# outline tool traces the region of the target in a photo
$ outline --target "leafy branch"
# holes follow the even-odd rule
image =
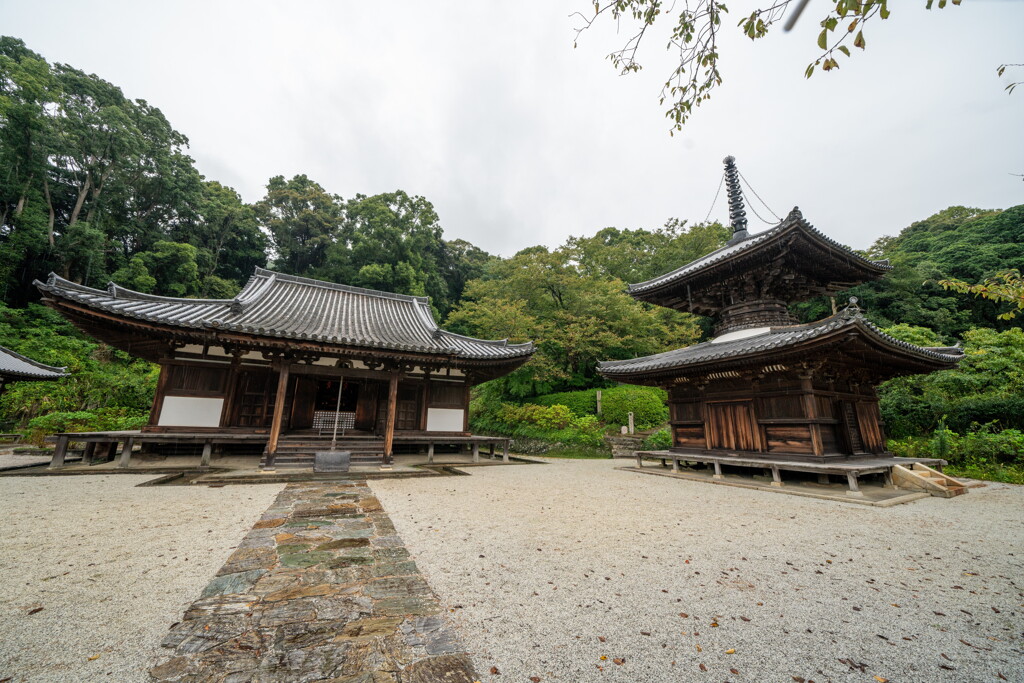
[[[658,104],[671,103],[665,115],[672,121],[670,133],[681,129],[692,115],[695,107],[710,99],[711,91],[722,84],[717,41],[721,27],[722,15],[728,12],[726,5],[718,0],[680,0],[682,5],[668,39],[666,50],[678,52],[678,62],[662,86]],[[819,65],[824,72],[839,68],[836,52],[851,57],[848,41],[856,48],[865,49],[864,24],[876,18],[886,20],[890,15],[886,0],[831,0],[832,6],[820,24],[823,28],[816,40],[822,54],[805,69],[805,76],[810,77]],[[594,0],[592,16],[578,11],[571,16],[581,20],[574,43],[603,16],[609,16],[617,25],[628,24],[636,27],[622,47],[608,54],[608,58],[621,75],[639,72],[643,67],[638,58],[640,47],[653,25],[667,11],[676,12],[675,2],[666,9],[664,0]],[[776,0],[769,5],[754,10],[737,24],[742,32],[752,40],[763,38],[773,24],[780,20],[794,0]],[[962,0],[926,0],[926,9],[943,8],[949,3],[960,5]]]
[[[956,279],[942,280],[938,282],[943,288],[961,293],[969,293],[999,303],[1008,303],[1016,308],[998,315],[998,319],[1007,320],[1015,318],[1018,313],[1024,310],[1024,282],[1018,269],[1011,269],[1001,272],[979,284],[972,284]]]

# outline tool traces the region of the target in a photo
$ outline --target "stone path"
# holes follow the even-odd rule
[[[379,503],[364,482],[339,484],[289,484],[250,532],[178,624],[174,625],[162,645],[174,650],[174,657],[150,670],[154,680],[193,683],[212,681],[329,681],[336,683],[472,683],[475,678],[470,660],[441,612],[441,607]]]

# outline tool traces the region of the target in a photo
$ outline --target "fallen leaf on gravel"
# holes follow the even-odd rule
[[[37,607],[30,609],[27,613],[27,615],[32,615],[37,613],[43,610],[45,608],[41,607]]]
[[[612,661],[617,665],[622,665],[626,662],[624,658],[616,658]]]
[[[737,675],[739,674],[739,670],[734,668],[731,668],[730,671],[731,674]]]
[[[947,660],[948,661],[954,661],[944,653],[940,653],[940,656]]]
[[[541,679],[541,678],[536,676],[532,676],[529,680],[533,683],[540,683]]]
[[[997,677],[1002,680],[1008,680],[1002,673],[998,672],[996,673]]]
[[[100,654],[96,654],[87,658],[88,661],[93,661],[99,658],[100,656]]]
[[[496,666],[492,666],[490,669],[490,673],[493,675],[500,675],[500,671],[499,670]]]
[[[946,616],[944,613],[936,611],[933,611],[934,614],[938,616]]]
[[[640,635],[646,636],[650,636],[652,634],[649,632],[640,631]]]
[[[702,652],[702,649],[700,645],[696,645],[696,648],[697,652]]]
[[[875,675],[874,678],[879,683],[888,683],[888,679],[885,678],[880,676]]]
[[[738,617],[743,621],[746,622],[750,622],[751,620],[751,619],[744,616],[743,616]]]
[[[806,683],[806,681],[803,677],[797,676],[791,676],[792,680],[796,683]]]
[[[943,664],[939,664],[939,668],[946,670],[952,671],[956,669],[955,668],[951,666]]]
[[[682,612],[678,614],[680,615],[679,616],[683,618],[688,618],[689,615],[686,613]]]
[[[728,654],[733,654],[735,653],[735,649],[729,648],[731,649],[726,650],[725,653]]]
[[[602,661],[606,661],[607,660],[607,656],[603,655],[602,655],[598,658]]]
[[[707,668],[705,664],[701,663],[699,665],[700,670],[706,672],[707,670]]]
[[[602,636],[598,636],[598,640],[601,642],[606,642],[606,638]]]
[[[716,621],[712,621],[710,625],[712,627],[718,627],[719,625]]]

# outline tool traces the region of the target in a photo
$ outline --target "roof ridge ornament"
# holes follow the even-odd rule
[[[844,319],[860,318],[863,317],[863,310],[858,306],[859,300],[856,296],[849,297],[847,306],[840,312],[840,316]]]
[[[786,221],[788,223],[803,220],[803,216],[801,211],[798,206],[794,206],[787,216]]]
[[[739,181],[738,170],[735,164],[735,157],[729,155],[723,161],[725,168],[725,180],[727,187],[727,195],[730,220],[733,233],[727,244],[731,246],[748,238],[746,213],[744,207],[743,196]]]

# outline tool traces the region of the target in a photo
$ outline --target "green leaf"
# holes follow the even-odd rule
[[[851,53],[849,49],[845,46],[841,45],[836,48],[844,54],[849,57]]]
[[[827,29],[823,29],[818,37],[817,43],[820,49],[827,49]]]

